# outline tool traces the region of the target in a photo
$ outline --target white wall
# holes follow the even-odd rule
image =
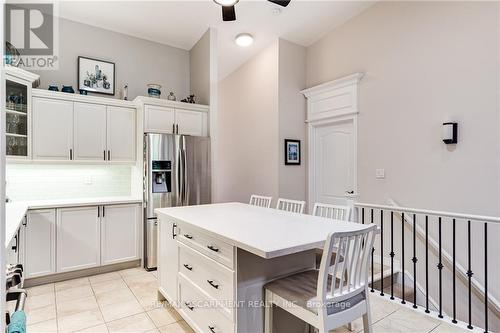
[[[209,28],[189,52],[190,58],[190,89],[191,93],[196,95],[196,102],[200,104],[210,105],[210,37],[211,39]]]
[[[41,77],[41,88],[46,89],[49,84],[57,84],[61,90],[62,84],[71,85],[77,90],[77,56],[84,56],[115,62],[116,82],[116,89],[115,98],[120,98],[121,89],[127,82],[129,86],[129,101],[140,95],[147,95],[147,83],[157,83],[162,85],[162,98],[166,98],[169,92],[173,91],[179,100],[187,96],[190,90],[189,51],[145,40],[60,18],[59,23],[59,70],[55,71],[48,70],[36,71]]]
[[[306,166],[307,162],[306,158],[307,154],[306,129],[305,123],[306,115],[306,101],[300,91],[305,88],[306,82],[306,48],[287,41],[279,39],[279,72],[278,81],[279,111],[279,146],[280,150],[279,155],[279,196],[299,200],[306,200]],[[302,157],[300,166],[285,165],[284,154],[285,154],[284,139],[297,139],[301,140],[301,149]]]
[[[218,145],[213,149],[217,149],[218,165],[216,172],[218,181],[214,202],[234,201],[248,202],[251,193],[258,193],[275,197],[278,195],[279,169],[279,152],[278,127],[279,123],[278,108],[278,42],[271,45],[223,80],[219,84]]]
[[[6,170],[6,177],[7,181],[6,186],[7,195],[14,201],[72,198],[100,197],[113,196],[131,196],[131,166],[107,165],[60,165],[40,164],[36,165],[26,164],[8,164]],[[85,184],[90,177],[91,184]]]
[[[498,129],[499,55],[498,2],[381,2],[328,34],[307,49],[307,83],[309,87],[356,72],[367,73],[359,86],[359,188],[362,201],[383,203],[390,197],[407,206],[471,213],[500,215],[499,157],[500,147]],[[441,143],[441,123],[449,120],[457,121],[459,125],[459,143],[454,147]],[[375,168],[386,168],[386,180],[375,180]]]
[[[364,72],[365,76],[359,86],[358,174],[360,201],[385,204],[390,197],[403,206],[496,216],[500,215],[500,162],[499,108],[500,74],[500,6],[498,2],[380,2],[331,32],[307,49],[307,83],[309,87],[357,72]],[[498,299],[500,295],[500,286],[497,281],[500,271],[495,254],[499,252],[500,225],[490,225],[489,230],[489,291]],[[474,224],[472,228],[472,258],[474,277],[483,284],[483,224]],[[447,146],[441,142],[441,123],[451,120],[459,122],[459,143],[455,146]],[[466,223],[457,220],[457,262],[466,268]],[[443,249],[451,254],[451,221],[447,220],[443,222]],[[450,312],[451,282],[445,276],[444,287],[445,312]],[[435,259],[432,257],[431,295],[437,297]],[[386,180],[375,180],[375,168],[386,168]],[[429,224],[429,234],[437,241],[437,222],[433,219]],[[482,326],[481,309],[477,307],[473,310],[476,323]],[[410,248],[405,259],[411,273]],[[464,302],[460,302],[458,312],[465,314]],[[417,249],[420,260],[423,256],[420,245]],[[421,273],[417,280],[424,286]],[[460,301],[465,289],[460,289]],[[497,320],[495,327],[500,327]]]

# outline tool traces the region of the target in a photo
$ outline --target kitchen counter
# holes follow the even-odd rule
[[[40,209],[57,208],[81,206],[112,205],[117,204],[141,203],[143,198],[139,198],[130,196],[121,197],[103,197],[85,198],[63,199],[40,200],[24,201],[15,201],[6,203],[6,220],[5,225],[6,231],[5,246],[9,246],[8,245],[15,235],[24,217],[29,209]]]
[[[266,259],[274,258],[322,247],[327,235],[332,232],[354,231],[364,228],[361,224],[328,219],[305,214],[292,213],[271,208],[263,208],[240,203],[225,203],[219,204],[155,209],[156,214],[167,216],[174,219],[179,223],[184,223],[198,228],[211,235],[239,248]]]

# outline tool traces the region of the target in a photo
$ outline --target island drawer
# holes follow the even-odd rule
[[[234,272],[226,267],[180,243],[179,245],[179,272],[204,291],[214,299],[221,302],[222,311],[225,312],[228,318],[233,318],[233,309],[229,301],[235,300],[234,285]]]
[[[178,240],[190,247],[204,254],[218,262],[234,270],[234,247],[214,237],[208,235],[194,228],[180,224],[177,228],[178,232]]]
[[[209,297],[202,292],[199,288],[180,275],[179,278],[179,296],[181,311],[191,320],[185,320],[190,324],[197,326],[192,328],[197,332],[210,333],[233,333],[235,331],[233,322],[223,315],[217,308],[216,302],[211,301]]]

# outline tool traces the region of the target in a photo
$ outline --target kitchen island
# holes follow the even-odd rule
[[[156,209],[159,220],[158,266],[159,282],[159,298],[168,300],[179,312],[196,332],[218,332],[258,333],[264,330],[264,300],[263,285],[272,280],[295,272],[315,268],[315,249],[322,246],[329,233],[358,230],[362,228],[360,224],[326,219],[309,215],[292,213],[238,203],[226,203],[209,205]],[[304,326],[301,322],[282,311],[275,311],[275,332],[304,332]]]

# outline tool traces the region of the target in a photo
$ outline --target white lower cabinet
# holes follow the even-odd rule
[[[99,207],[95,206],[91,207],[81,207],[57,209],[57,272],[64,272],[88,268],[96,267],[100,265],[100,229]]]
[[[205,233],[201,230],[182,223],[178,225],[167,217],[160,217],[158,268],[160,291],[169,302],[173,302],[184,319],[196,332],[217,333],[230,333],[235,332],[236,281],[234,267],[235,248]],[[213,257],[212,253],[219,254]]]
[[[178,292],[177,285],[178,261],[178,245],[176,239],[177,236],[176,225],[172,220],[166,219],[159,219],[158,239],[158,253],[157,257],[159,261],[158,264],[158,272],[160,287],[162,291],[169,302],[177,302],[177,293]]]
[[[140,220],[141,216],[140,205],[134,204],[129,205],[124,205],[102,206],[101,211],[101,265],[112,264],[140,259],[140,245],[141,225]]]
[[[56,209],[45,209],[28,211],[26,223],[21,227],[20,232],[24,241],[24,259],[25,277],[30,278],[39,277],[56,273],[56,265],[55,261],[56,255]]]

